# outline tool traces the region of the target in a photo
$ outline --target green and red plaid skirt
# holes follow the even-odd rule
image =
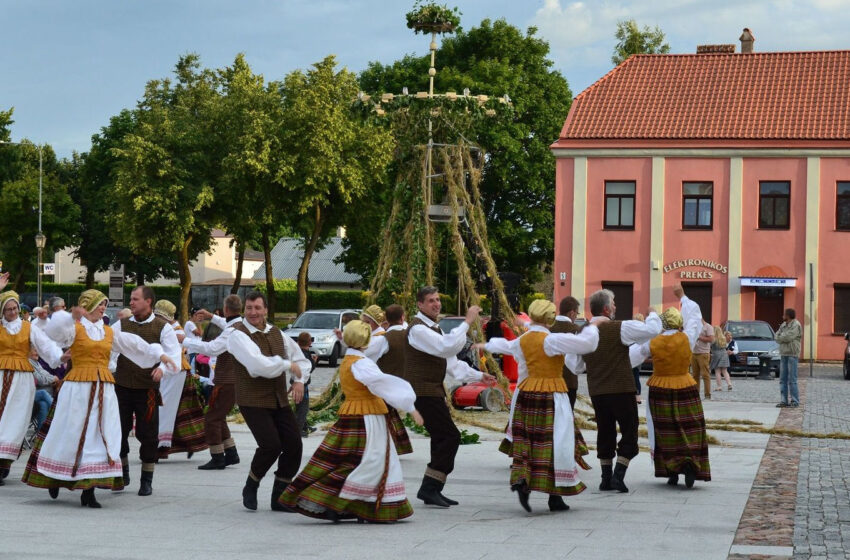
[[[584,460],[584,456],[589,455],[589,449],[581,431],[577,424],[574,421],[575,453],[575,459],[578,466],[584,470],[591,470],[592,467]],[[512,458],[513,448],[513,444],[506,436],[500,443],[498,450]]]
[[[381,503],[341,499],[339,495],[348,476],[361,462],[366,444],[367,433],[363,416],[346,415],[340,417],[328,432],[323,441],[301,473],[288,486],[279,499],[279,503],[292,510],[311,517],[325,519],[325,510],[332,510],[342,519],[360,518],[368,521],[386,523],[412,516],[413,510],[408,500]]]
[[[65,488],[69,490],[85,490],[93,488],[98,488],[112,490],[122,490],[124,486],[123,477],[95,478],[90,478],[72,481],[58,480],[40,473],[36,468],[41,448],[51,425],[58,398],[58,393],[37,436],[21,480],[28,485],[39,488]]]
[[[555,485],[553,442],[555,411],[553,393],[521,391],[518,398],[512,425],[513,442],[511,448],[513,461],[511,467],[510,485],[525,483],[529,491],[536,491],[548,494],[565,496],[578,494],[585,490],[586,486],[580,482],[575,486],[561,487]],[[579,466],[586,465],[583,460],[579,461],[579,440],[576,439],[575,451],[576,461]]]
[[[160,453],[170,454],[182,452],[197,452],[207,449],[208,445],[205,439],[204,407],[202,398],[192,377],[187,375],[184,384],[178,409],[172,436],[171,447],[165,448],[160,448]]]
[[[655,476],[665,478],[677,474],[682,474],[685,466],[690,465],[696,473],[696,480],[711,481],[707,439],[704,416],[698,385],[682,389],[668,389],[649,386],[648,398],[654,431],[654,456]]]
[[[397,455],[409,454],[413,452],[412,444],[408,434],[398,411],[394,408],[388,405],[388,417],[391,430],[391,435],[396,449]]]

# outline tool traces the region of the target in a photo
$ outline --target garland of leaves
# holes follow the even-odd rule
[[[414,4],[413,9],[406,14],[407,27],[414,30],[415,33],[450,33],[460,26],[460,16],[462,14],[457,7],[449,8],[445,5],[439,5],[433,2],[425,2],[418,0]]]

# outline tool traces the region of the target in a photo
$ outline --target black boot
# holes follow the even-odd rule
[[[524,481],[523,483],[513,484],[511,487],[512,491],[516,491],[518,493],[518,497],[520,505],[528,512],[532,512],[529,502],[530,492],[526,483]]]
[[[449,507],[450,505],[441,495],[439,491],[443,483],[434,478],[430,477],[426,475],[417,493],[417,498],[422,500],[427,505],[434,505],[440,507]]]
[[[554,512],[557,511],[566,511],[570,509],[569,505],[565,503],[562,497],[558,495],[549,495],[548,504],[550,511]]]
[[[447,497],[442,494],[442,490],[444,487],[444,483],[437,481],[437,491],[442,499],[452,507],[460,503]]]
[[[100,503],[96,500],[93,487],[82,492],[81,499],[81,506],[86,507],[98,509],[102,507]]]
[[[130,477],[129,464],[127,463],[123,463],[122,461],[122,468],[123,482],[125,487],[129,485],[130,483]]]
[[[59,492],[59,488],[57,487],[52,487],[48,489],[50,497],[53,499],[57,499]]]
[[[4,479],[0,478],[0,486],[6,485],[5,484]]]
[[[187,451],[187,460],[192,458],[191,457],[195,454],[194,453],[193,451]]]
[[[0,481],[1,481],[7,477],[10,471],[10,467],[0,467]]]
[[[613,473],[612,484],[613,489],[617,490],[618,492],[625,493],[629,492],[629,489],[625,486],[624,481],[625,474],[627,469],[627,466],[621,463],[617,463]]]
[[[243,506],[250,510],[257,510],[258,505],[257,498],[257,493],[260,482],[255,480],[249,475],[246,480],[245,485],[242,490]]]
[[[235,465],[240,463],[240,459],[235,445],[234,447],[227,448],[224,450],[225,460],[225,466]]]
[[[197,467],[200,470],[221,470],[225,468],[227,464],[225,458],[225,453],[211,453],[211,460],[205,464]]]
[[[609,491],[614,489],[612,485],[612,473],[613,467],[609,464],[601,465],[602,472],[601,477],[601,482],[599,486],[599,490],[604,491]]]
[[[144,469],[141,473],[140,482],[140,486],[138,492],[138,496],[148,496],[152,494],[152,485],[153,471],[144,471]]]
[[[271,498],[271,509],[274,511],[287,511],[287,508],[280,504],[279,499],[284,491],[289,484],[285,481],[280,480],[277,478],[275,478],[272,491]]]
[[[685,465],[683,469],[685,478],[685,483],[687,488],[692,488],[694,484],[695,480],[695,475],[696,475],[694,467],[689,464]]]
[[[667,484],[672,486],[676,486],[678,483],[679,475],[677,474],[673,474],[668,477]]]

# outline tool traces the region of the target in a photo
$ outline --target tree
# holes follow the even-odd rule
[[[359,89],[356,76],[345,69],[337,71],[335,57],[328,56],[305,73],[297,70],[286,76],[283,86],[284,125],[282,131],[285,135],[284,148],[292,159],[292,175],[286,184],[293,196],[293,202],[290,206],[291,226],[303,240],[304,255],[297,279],[299,314],[306,309],[309,264],[315,250],[346,217],[345,207],[349,206],[383,183],[386,169],[392,156],[393,142],[389,132],[373,125],[355,114],[351,107]]]
[[[618,21],[615,36],[618,42],[614,49],[611,60],[615,65],[619,65],[632,55],[637,54],[667,54],[670,50],[670,46],[665,42],[665,36],[661,29],[657,26],[653,29],[646,25],[641,30],[634,19]]]
[[[551,265],[553,257],[554,215],[554,159],[548,147],[557,138],[571,104],[572,94],[566,81],[560,73],[552,69],[548,43],[537,37],[535,28],[529,28],[525,33],[503,20],[484,20],[479,26],[445,39],[436,54],[435,92],[455,91],[459,93],[468,87],[473,93],[494,96],[510,95],[514,109],[510,117],[483,120],[469,139],[483,147],[488,155],[480,187],[486,212],[491,251],[499,270],[519,272],[527,284],[540,277],[540,269]],[[374,62],[360,75],[361,88],[369,94],[398,93],[406,86],[411,92],[427,90],[430,57],[406,56],[388,67]],[[369,262],[357,256],[377,254],[375,230],[348,223],[347,268],[369,277],[373,271]],[[382,211],[384,218],[390,211],[385,205]]]

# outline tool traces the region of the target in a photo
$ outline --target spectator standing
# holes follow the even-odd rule
[[[726,334],[719,326],[714,326],[714,335],[715,339],[711,347],[711,356],[710,369],[714,370],[717,384],[715,388],[716,391],[722,391],[722,381],[725,376],[727,390],[732,390],[731,378],[728,371],[730,364],[729,357],[728,344]]]
[[[801,348],[802,334],[802,326],[796,319],[796,313],[793,308],[789,308],[784,311],[783,321],[775,335],[775,340],[779,343],[780,357],[780,380],[781,400],[777,407],[784,407],[788,406],[795,407],[799,406],[799,394],[797,380],[798,360]]]
[[[309,411],[309,388],[310,380],[309,377],[304,385],[304,395],[301,402],[297,403],[295,408],[296,422],[301,432],[301,437],[306,437],[317,429],[308,424],[307,419],[307,415]],[[312,342],[312,338],[309,332],[301,332],[297,339],[297,343],[306,359],[310,361],[311,366],[310,373],[314,371],[317,363],[318,357],[310,348]],[[300,380],[290,375],[290,387]]]
[[[691,360],[691,373],[697,384],[703,379],[704,391],[704,398],[710,401],[711,395],[710,360],[711,360],[711,346],[715,339],[714,334],[714,327],[704,320],[702,322],[702,328],[693,349],[693,354]]]

